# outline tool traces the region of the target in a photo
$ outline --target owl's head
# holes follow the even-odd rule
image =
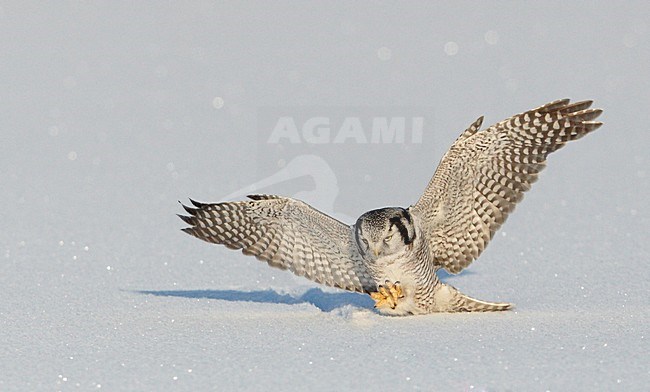
[[[397,207],[390,207],[369,211],[360,216],[355,225],[355,238],[360,251],[364,256],[374,259],[383,256],[392,254],[402,250],[407,246],[411,244],[415,238],[415,228],[413,224],[411,215],[406,209]]]

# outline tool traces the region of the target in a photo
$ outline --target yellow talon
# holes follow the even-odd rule
[[[378,292],[374,292],[370,294],[372,298],[376,301],[375,306],[375,308],[378,308],[388,304],[387,298],[387,293],[381,285]]]
[[[385,297],[378,292],[372,292],[374,293],[370,293],[371,298],[376,301],[378,302],[384,300]]]
[[[404,298],[403,291],[399,282],[395,282],[395,284],[390,283],[390,281],[386,281],[385,285],[380,285],[377,292],[370,293],[371,298],[376,301],[375,308],[378,308],[387,305],[392,309],[396,308],[398,299]]]
[[[399,285],[399,282],[397,282],[393,285],[392,285],[389,287],[392,297],[396,300],[404,297],[401,285]]]

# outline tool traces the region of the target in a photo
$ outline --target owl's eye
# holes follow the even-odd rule
[[[363,237],[362,241],[366,247],[369,247],[369,245],[368,241],[364,238]]]
[[[392,240],[393,234],[391,234],[385,238],[384,241],[386,243],[390,242],[391,238]]]

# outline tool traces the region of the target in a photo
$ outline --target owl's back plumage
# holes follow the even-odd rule
[[[478,257],[545,166],[549,154],[603,125],[593,120],[601,114],[601,109],[590,109],[591,100],[572,104],[565,98],[517,115],[481,130],[482,116],[463,132],[444,156],[420,199],[408,209],[387,209],[386,222],[360,222],[365,216],[375,218],[383,214],[364,214],[354,226],[347,225],[297,200],[280,196],[254,195],[247,201],[206,204],[192,201],[193,207],[183,206],[190,216],[179,216],[191,226],[182,230],[205,241],[241,250],[244,254],[253,255],[274,267],[286,269],[319,283],[347,290],[374,294],[378,291],[395,297],[383,311],[392,314],[414,314],[441,311],[488,311],[509,309],[509,305],[475,300],[440,282],[435,273],[441,267],[452,273],[460,272]],[[386,243],[369,246],[359,229],[362,223],[377,225]],[[395,280],[405,279],[407,283],[402,286],[381,286],[389,275]],[[376,255],[368,254],[371,247]],[[370,240],[375,242],[376,232]]]

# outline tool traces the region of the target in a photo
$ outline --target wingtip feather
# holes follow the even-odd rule
[[[196,236],[195,232],[193,228],[187,227],[189,228],[182,228],[181,231],[183,231],[185,233],[196,237]]]
[[[188,213],[193,216],[196,216],[196,214],[198,211],[198,209],[197,208],[193,208],[185,205],[181,203],[182,206],[184,210]]]
[[[207,206],[208,206],[208,204],[196,201],[190,198],[189,199],[193,206],[198,207],[196,208],[201,208]]]
[[[190,216],[180,215],[182,214],[175,214],[186,223],[192,225],[194,225],[194,218]]]

